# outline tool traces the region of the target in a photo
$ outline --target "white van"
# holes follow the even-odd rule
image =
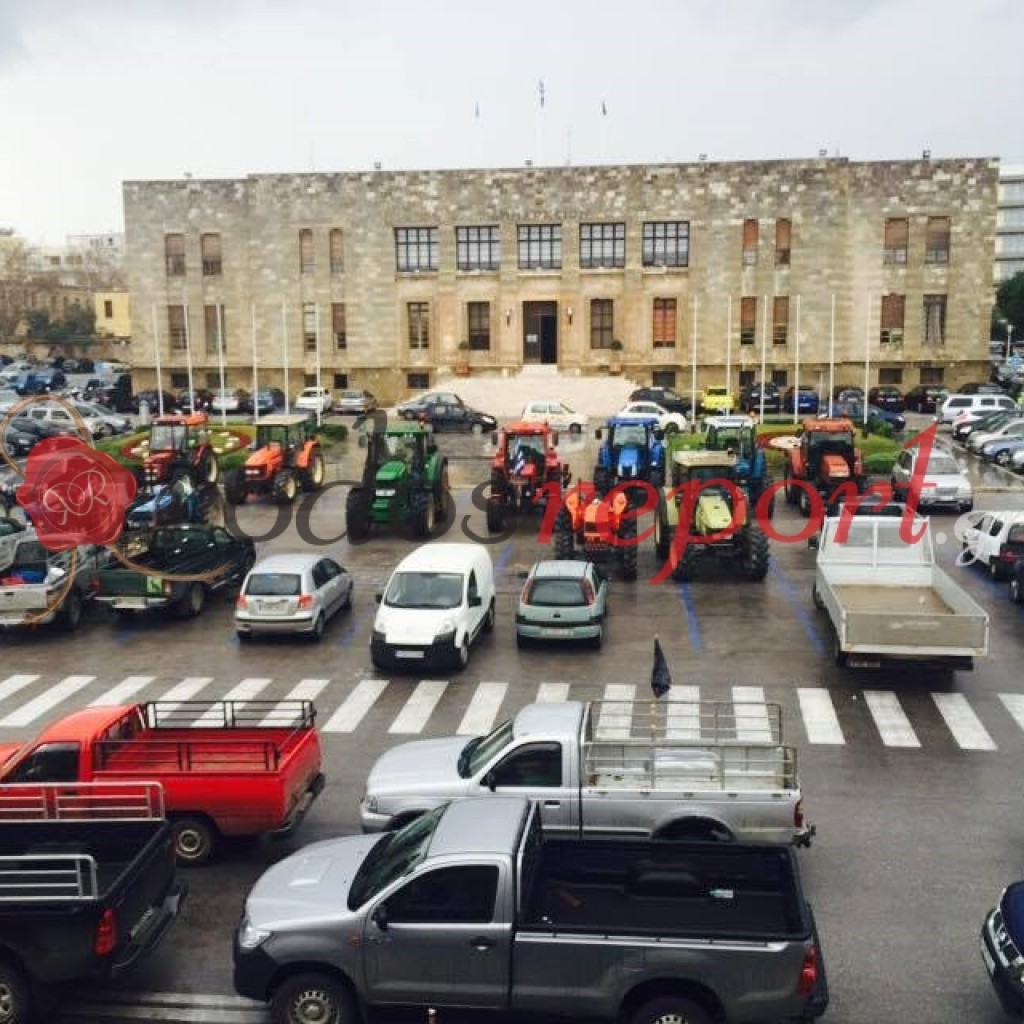
[[[1016,409],[1016,403],[1009,396],[1002,394],[983,393],[981,394],[953,394],[948,396],[943,403],[936,417],[936,422],[941,425],[952,424],[956,417],[962,413],[984,413]]]
[[[1012,510],[972,512],[967,518],[962,533],[962,562],[978,562],[987,569],[991,578],[998,581],[1009,577],[1024,553],[1024,512]]]
[[[378,595],[380,605],[375,619],[371,643],[371,661],[376,668],[442,666],[461,670],[468,664],[470,647],[480,635],[493,629],[495,618],[495,589],[493,564],[487,548],[480,544],[435,542],[421,546],[401,561],[392,574],[383,593]]]

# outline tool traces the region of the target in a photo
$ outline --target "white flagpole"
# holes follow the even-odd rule
[[[835,294],[833,293],[831,297],[830,340],[829,373],[828,411],[830,419],[833,412],[834,375],[835,353],[835,329],[836,307]]]
[[[318,390],[317,421],[318,428],[321,424],[322,412],[320,401],[320,391],[322,387],[321,376],[321,346],[320,342],[321,338],[320,323],[320,305],[318,302],[315,307],[316,311],[316,386]]]
[[[152,309],[153,332],[154,338],[156,382],[157,392],[158,414],[162,416],[164,414],[162,380],[160,346],[157,307],[154,303]]]
[[[256,341],[256,317],[254,304],[251,304],[251,337],[253,370],[252,368],[253,384],[253,412],[254,422],[258,422],[259,417],[258,394],[257,344]]]
[[[867,297],[867,308],[865,330],[865,360],[864,383],[863,418],[864,425],[866,426],[868,422],[868,393],[870,389],[870,345],[872,297],[870,292]]]
[[[801,296],[797,294],[796,301],[796,344],[795,367],[795,376],[794,385],[796,394],[799,395],[800,379],[801,318]],[[793,421],[796,425],[798,418],[797,408],[795,402],[793,414]]]
[[[728,301],[727,322],[726,355],[725,382],[727,390],[731,395],[731,352],[732,330],[732,296],[728,295]]]
[[[537,117],[536,142],[536,162],[537,166],[542,166],[543,160],[543,117],[545,98],[545,93],[543,79],[539,83],[539,104]]]
[[[604,99],[602,102],[601,135],[601,160],[602,164],[607,163],[607,109]]]
[[[768,314],[767,298],[766,294],[762,299],[763,310],[762,315],[762,330],[761,363],[760,375],[761,385],[760,396],[761,398],[759,419],[763,424],[764,416],[765,383],[766,377],[766,354]],[[798,400],[796,396],[794,398],[794,406],[798,406]]]
[[[223,308],[222,304],[217,304],[218,326],[218,357],[219,367],[220,389],[222,395],[221,406],[221,419],[222,425],[226,426],[227,414],[226,405],[223,398],[223,394],[226,389],[225,376],[224,353]]]
[[[697,345],[698,323],[699,297],[695,295],[693,305],[693,323],[691,337],[691,416],[692,430],[696,431],[698,409],[697,396]]]
[[[290,413],[290,388],[289,381],[288,338],[287,325],[286,304],[282,303],[281,311],[282,327],[282,340],[285,406],[285,410],[286,414]]]
[[[183,306],[184,312],[186,359],[190,407],[192,412],[196,412],[196,398],[194,388],[193,369],[190,342],[190,310],[186,301]]]

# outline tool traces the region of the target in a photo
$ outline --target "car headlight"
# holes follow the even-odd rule
[[[456,623],[454,618],[447,618],[441,624],[435,638],[435,643],[441,643],[450,641],[454,641],[456,630]]]
[[[238,935],[238,943],[241,948],[250,950],[258,947],[269,938],[272,933],[269,930],[261,929],[254,927],[246,916],[243,920],[239,928]]]

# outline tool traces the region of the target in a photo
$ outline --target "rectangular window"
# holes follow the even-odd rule
[[[740,345],[754,345],[757,325],[757,297],[743,297],[741,301],[740,316]]]
[[[469,302],[467,306],[468,340],[471,351],[488,351],[490,347],[490,302]]]
[[[313,274],[315,270],[315,255],[313,231],[310,229],[301,229],[299,232],[299,241],[300,273],[304,275],[309,274]]]
[[[677,376],[676,371],[672,370],[654,370],[652,373],[652,386],[673,389],[675,389]]]
[[[687,267],[689,252],[689,222],[647,222],[643,223],[642,262],[644,267]]]
[[[518,225],[518,265],[520,269],[562,269],[562,225]]]
[[[430,384],[428,372],[409,372],[407,375],[407,389],[412,390],[425,390],[429,388]]]
[[[785,345],[788,341],[789,307],[789,298],[785,296],[776,296],[773,300],[773,317],[772,336],[774,345]]]
[[[333,373],[333,389],[347,389],[349,386],[349,377],[347,373]]]
[[[305,373],[303,376],[303,387],[317,387],[317,375],[314,373]]]
[[[113,304],[112,300],[104,300],[104,316],[107,320],[113,318]]]
[[[332,332],[336,350],[342,350],[347,349],[346,314],[346,308],[344,303],[332,303],[331,309],[332,321]]]
[[[909,241],[909,220],[905,218],[890,218],[885,221],[883,260],[883,265],[906,266]]]
[[[625,223],[605,223],[601,224],[580,224],[580,267],[584,269],[607,268],[621,268],[625,266]]]
[[[781,388],[788,386],[788,372],[785,370],[772,370],[770,373],[770,382]]]
[[[401,273],[428,272],[437,272],[439,263],[439,253],[438,232],[436,228],[395,228],[396,270]]]
[[[610,349],[613,341],[613,300],[607,299],[593,299],[590,304],[591,334],[591,349]]]
[[[930,217],[927,222],[926,231],[926,241],[925,264],[949,264],[951,222],[949,217]]]
[[[880,343],[884,345],[901,345],[904,339],[905,295],[888,294],[881,297],[880,316]]]
[[[411,350],[429,350],[430,344],[429,302],[408,302],[407,307],[409,345]]]
[[[653,329],[652,336],[654,348],[667,348],[676,346],[677,328],[677,300],[673,298],[654,298],[653,303]]]
[[[500,228],[496,226],[469,226],[456,228],[456,247],[457,267],[458,271],[495,271],[500,269]]]
[[[183,305],[167,305],[167,316],[170,350],[186,350],[187,336],[185,318],[185,309]]]
[[[886,368],[884,367],[879,369],[879,386],[900,386],[903,382],[903,372],[902,368]]]
[[[790,219],[777,219],[775,231],[775,260],[776,266],[790,266],[792,225]]]
[[[318,326],[317,307],[315,303],[304,303],[302,307],[302,323],[303,345],[305,352],[316,352],[318,347]]]
[[[741,389],[753,384],[755,380],[755,371],[751,369],[739,370],[739,386]]]
[[[185,251],[185,234],[166,234],[165,239],[165,253],[166,275],[170,277],[176,277],[185,276],[186,272]]]
[[[336,228],[330,230],[329,237],[329,260],[330,272],[333,276],[344,272],[344,255],[343,246],[344,238],[342,230]]]
[[[920,384],[925,385],[942,385],[944,381],[944,367],[922,367],[920,371]]]
[[[207,355],[217,356],[219,351],[226,350],[225,339],[220,336],[224,319],[223,314],[223,306],[211,305],[204,305],[204,323],[205,345]]]
[[[924,345],[942,347],[945,343],[945,332],[947,295],[925,295],[923,304],[924,320]]]
[[[207,389],[216,390],[220,388],[221,384],[219,372],[213,371],[205,373],[205,386]]]
[[[222,272],[222,261],[221,236],[217,233],[207,233],[200,236],[201,248],[202,270],[203,276],[220,276]]]
[[[183,390],[188,388],[189,382],[188,372],[179,372],[170,373],[170,385],[173,390]]]
[[[759,224],[757,219],[746,219],[743,223],[742,237],[743,265],[747,267],[757,265],[757,253],[759,238]]]

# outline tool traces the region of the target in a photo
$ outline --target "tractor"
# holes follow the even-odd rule
[[[665,456],[664,434],[655,417],[614,417],[606,421],[605,427],[595,431],[595,438],[603,441],[598,454],[598,461],[595,467],[593,481],[598,496],[603,497],[617,485],[635,480],[647,482],[657,489],[664,484]]]
[[[195,413],[187,415],[166,415],[155,418],[151,423],[148,449],[140,474],[140,484],[148,490],[160,484],[172,483],[183,476],[188,476],[195,487],[203,483],[215,484],[219,477],[219,465],[209,438],[208,416],[204,413]]]
[[[125,530],[130,531],[151,529],[156,527],[190,523],[200,523],[214,525],[223,525],[223,506],[219,488],[214,484],[204,484],[196,489],[187,475],[179,477],[173,484],[158,484],[149,490],[141,492],[127,508],[125,515]]]
[[[571,474],[568,464],[560,463],[557,451],[558,435],[542,423],[513,422],[491,436],[497,450],[491,467],[490,486],[486,513],[487,527],[490,534],[503,531],[508,513],[543,509],[552,490],[557,500],[561,501],[561,490],[569,485]],[[544,484],[551,485],[545,493]]]
[[[447,460],[440,456],[430,426],[405,421],[386,427],[383,431],[373,430],[359,434],[359,445],[367,449],[361,484],[351,488],[346,500],[347,531],[350,540],[359,541],[367,538],[373,525],[386,526],[405,523],[414,538],[425,539],[434,533],[436,525],[447,523],[454,509],[449,486]]]
[[[706,429],[705,448],[710,451],[733,452],[736,456],[735,475],[747,493],[752,505],[756,506],[763,493],[772,486],[773,480],[768,471],[766,455],[758,444],[756,423],[752,418],[744,415],[728,416],[709,416],[705,421]],[[775,498],[773,493],[766,512],[770,518],[774,514]]]
[[[671,487],[665,488],[656,513],[654,534],[657,556],[663,562],[669,558],[682,511],[688,501],[692,501],[692,516],[687,535],[696,539],[677,550],[672,575],[677,582],[691,578],[695,564],[702,557],[731,562],[746,580],[763,581],[767,573],[770,556],[768,538],[756,522],[754,506],[737,471],[739,460],[733,452],[699,450],[673,452]],[[719,539],[704,539],[716,534],[723,534]]]
[[[308,493],[323,487],[325,476],[324,458],[316,433],[316,421],[308,414],[283,414],[263,417],[258,422],[253,450],[242,467],[231,470],[225,477],[225,498],[232,505],[242,505],[250,494],[271,496],[278,504],[287,505],[295,501],[300,487]]]
[[[630,581],[637,579],[637,520],[634,512],[630,515],[631,503],[622,491],[601,498],[597,495],[592,486],[580,484],[565,493],[563,505],[554,520],[552,539],[556,559],[572,559],[578,546],[592,561],[618,560],[623,579]]]
[[[798,504],[803,517],[810,517],[813,502],[807,488],[798,484],[801,480],[821,495],[827,511],[833,510],[850,492],[851,483],[857,495],[864,493],[867,484],[861,452],[855,447],[855,427],[848,418],[810,419],[804,421],[799,432],[799,443],[787,451],[785,494],[788,504]]]

